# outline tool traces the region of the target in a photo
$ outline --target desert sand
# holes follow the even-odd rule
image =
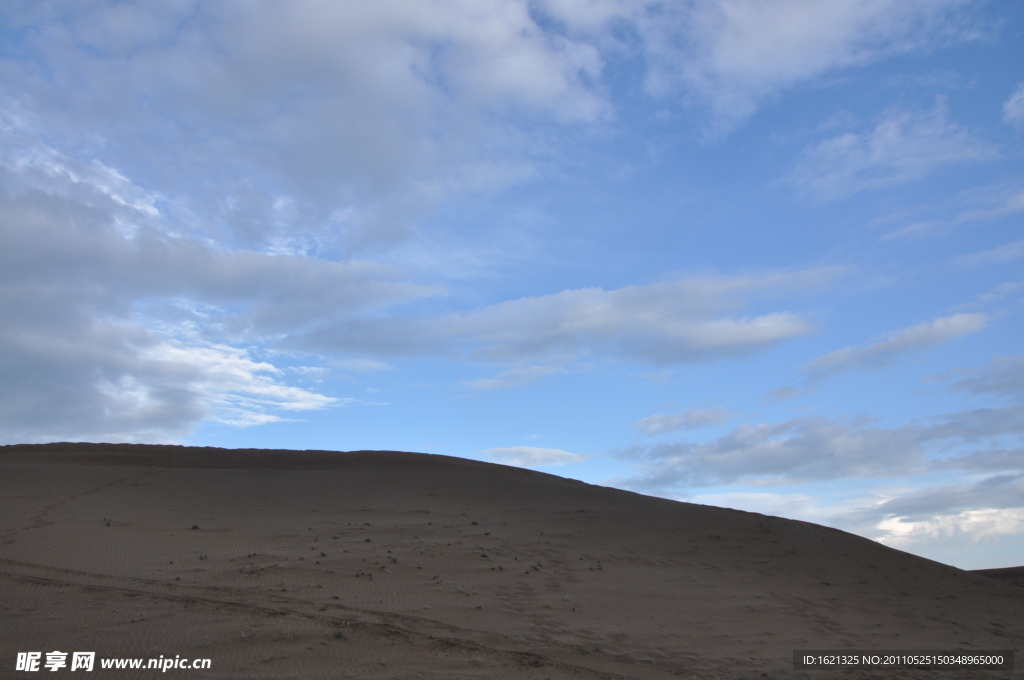
[[[53,444],[0,447],[0,630],[0,678],[62,677],[71,671],[15,672],[18,651],[96,651],[97,657],[210,658],[209,670],[102,670],[84,677],[279,678],[718,678],[1017,677],[1024,661],[1024,593],[1018,569],[975,574],[910,555],[850,534],[817,525],[751,513],[664,500],[500,465],[415,453],[236,450],[137,445]],[[793,649],[1016,649],[1017,671],[805,671],[792,669]]]

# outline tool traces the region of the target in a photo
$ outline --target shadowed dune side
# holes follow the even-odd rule
[[[417,453],[238,450],[145,445],[51,444],[0,447],[0,593],[5,631],[0,668],[13,668],[17,651],[94,650],[102,657],[177,655],[212,659],[211,671],[178,671],[193,678],[455,678],[636,678],[887,677],[882,673],[800,672],[791,669],[793,649],[1017,649],[1024,638],[1024,590],[1006,576],[1013,570],[962,571],[818,525],[750,513],[664,500],[501,465]],[[978,677],[970,671],[943,671],[943,677]],[[933,677],[929,671],[907,670],[902,677]],[[988,672],[986,677],[1012,677],[1010,672]]]
[[[1024,588],[1024,567],[1012,567],[1008,568],[975,570],[971,572],[1001,581],[1005,583],[1017,586]]]

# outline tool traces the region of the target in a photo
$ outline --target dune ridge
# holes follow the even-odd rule
[[[0,576],[5,634],[0,666],[7,674],[18,651],[91,650],[108,657],[176,655],[211,658],[211,670],[168,671],[193,678],[684,678],[893,677],[893,673],[792,670],[793,649],[1016,649],[1024,638],[1024,589],[1018,585],[1021,568],[967,572],[897,551],[836,529],[752,513],[669,501],[506,466],[420,453],[247,450],[168,446],[59,443],[0,447],[0,499],[4,508],[0,537]],[[898,677],[934,677],[935,670],[897,670]],[[117,677],[152,677],[152,671],[118,671]],[[943,677],[979,677],[973,671],[941,671]],[[984,677],[1012,677],[1012,672],[990,671]]]

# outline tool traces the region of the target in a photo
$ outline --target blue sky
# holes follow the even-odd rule
[[[693,0],[482,0],[77,2],[4,2],[0,20],[0,442],[131,441],[242,447],[411,450],[502,462],[664,497],[740,508],[823,523],[967,569],[1024,564],[1024,272],[1024,10],[1016,3],[957,0]]]

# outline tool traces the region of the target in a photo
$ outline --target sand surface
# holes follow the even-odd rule
[[[17,651],[95,651],[99,657],[182,657],[211,659],[211,670],[100,670],[84,677],[139,678],[637,678],[1018,677],[1024,664],[1024,594],[1019,570],[985,576],[918,558],[833,529],[764,515],[668,501],[524,470],[433,455],[390,452],[295,452],[124,445],[55,444],[0,447],[0,677],[62,677],[69,672],[16,673]],[[1016,649],[1015,671],[794,671],[793,649]]]

